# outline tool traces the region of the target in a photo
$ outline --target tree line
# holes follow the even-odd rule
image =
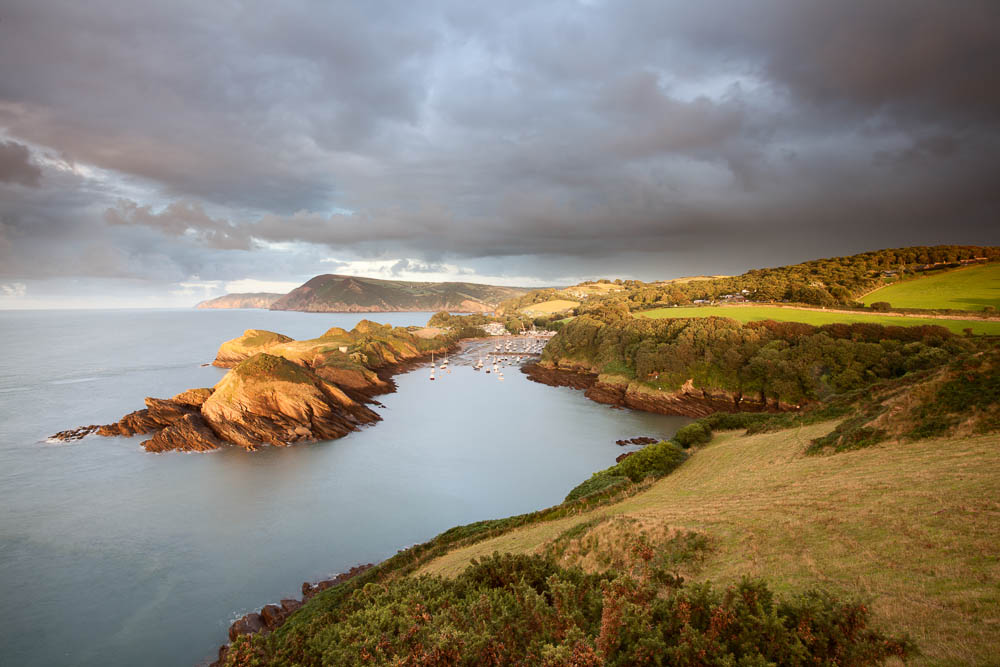
[[[665,391],[679,390],[689,378],[697,389],[728,391],[739,395],[799,405],[915,371],[938,367],[976,348],[976,341],[956,336],[939,326],[900,327],[871,324],[834,324],[817,327],[800,323],[767,321],[744,324],[721,317],[651,320],[633,318],[620,303],[595,314],[578,317],[570,322],[546,346],[542,362],[581,364],[597,372],[614,373]]]
[[[688,305],[698,301],[715,301],[727,297],[756,302],[789,302],[826,307],[839,306],[854,306],[858,297],[878,287],[925,271],[961,266],[965,263],[1000,260],[1000,247],[943,245],[878,250],[855,255],[814,260],[792,265],[751,270],[737,276],[678,282],[646,282],[635,280],[613,280],[622,290],[588,298],[581,308],[593,303],[623,303],[632,311],[664,306]],[[502,312],[516,312],[519,308],[560,297],[555,289],[534,291],[501,304]]]

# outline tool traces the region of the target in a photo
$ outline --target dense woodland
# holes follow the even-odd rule
[[[746,396],[762,396],[794,405],[817,401],[829,395],[857,389],[879,380],[899,377],[909,372],[941,366],[956,356],[975,350],[975,341],[955,336],[942,327],[888,327],[871,324],[837,324],[818,327],[799,323],[755,322],[744,325],[730,319],[713,317],[686,319],[645,320],[633,318],[623,304],[612,304],[591,315],[585,315],[568,322],[546,347],[542,360],[550,363],[577,364],[594,371],[621,375],[644,383],[653,388],[673,391],[692,378],[696,388],[723,390]]]
[[[605,303],[622,302],[632,311],[672,305],[687,305],[700,300],[713,301],[730,294],[755,302],[790,302],[821,306],[854,306],[858,297],[880,286],[918,275],[927,271],[958,267],[966,263],[1000,260],[1000,247],[966,246],[919,246],[906,248],[880,250],[849,256],[815,260],[787,266],[752,270],[738,276],[679,282],[614,281],[623,290],[598,297],[590,297],[578,310],[577,315]],[[560,297],[555,289],[533,291],[502,303],[503,312],[515,312],[520,308]]]

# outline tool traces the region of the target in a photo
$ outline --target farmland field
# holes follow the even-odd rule
[[[522,307],[520,312],[531,315],[547,315],[569,310],[580,305],[580,302],[562,299],[557,299]]]
[[[870,323],[892,326],[936,325],[945,327],[955,333],[961,334],[968,327],[976,334],[1000,335],[1000,321],[948,319],[941,319],[925,317],[896,316],[861,312],[853,313],[772,306],[694,306],[692,307],[669,307],[640,312],[636,316],[656,319],[717,316],[730,318],[743,323],[764,320],[801,322],[817,326],[834,323]]]
[[[870,293],[863,298],[863,304],[868,305],[874,302],[887,302],[896,308],[953,309],[959,310],[980,311],[989,305],[1000,310],[1000,263],[995,262],[989,264],[960,269],[889,285]]]

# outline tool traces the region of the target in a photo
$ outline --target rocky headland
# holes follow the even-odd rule
[[[371,397],[395,390],[390,376],[420,362],[432,353],[444,352],[454,345],[454,338],[442,330],[393,327],[362,320],[352,331],[334,327],[316,339],[298,341],[271,331],[251,330],[221,345],[213,365],[232,369],[213,387],[188,390],[168,399],[146,397],[145,408],[128,414],[113,424],[84,426],[55,434],[52,439],[75,440],[93,433],[105,436],[153,435],[140,444],[148,451],[209,451],[233,444],[251,451],[262,446],[285,446],[302,442],[335,439],[381,419],[368,405],[377,402]]]
[[[260,292],[258,293],[232,293],[200,302],[194,307],[198,309],[267,309],[276,301],[285,295],[284,294]]]

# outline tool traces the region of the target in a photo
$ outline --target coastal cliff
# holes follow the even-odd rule
[[[368,405],[374,396],[395,390],[390,376],[429,355],[447,350],[455,343],[452,335],[438,329],[398,328],[362,320],[352,331],[334,327],[315,340],[298,341],[274,332],[251,330],[221,345],[214,364],[232,369],[213,387],[188,390],[168,399],[146,397],[146,408],[130,413],[114,424],[86,426],[54,434],[56,440],[75,440],[93,433],[106,436],[154,435],[140,444],[148,451],[210,451],[229,444],[252,450],[262,446],[285,446],[302,442],[335,439],[381,419]]]
[[[200,302],[194,307],[198,309],[268,309],[276,301],[285,295],[277,293],[232,293]]]

